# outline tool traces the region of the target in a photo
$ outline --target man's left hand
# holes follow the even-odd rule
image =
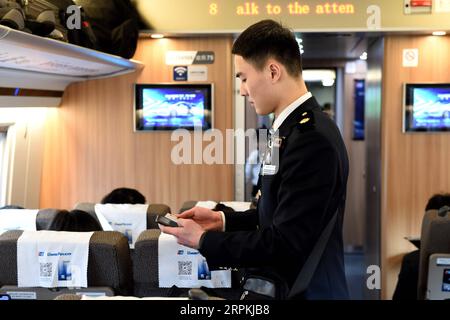
[[[191,219],[180,219],[180,218],[176,220],[180,227],[170,227],[159,225],[162,232],[173,235],[177,238],[177,242],[182,245],[197,249],[199,248],[199,244],[201,236],[206,231],[202,227]]]

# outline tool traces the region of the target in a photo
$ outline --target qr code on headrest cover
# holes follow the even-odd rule
[[[192,261],[178,261],[178,275],[192,275]]]
[[[40,263],[40,277],[52,277],[52,263]]]

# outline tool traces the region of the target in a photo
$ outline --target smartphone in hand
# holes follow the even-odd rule
[[[156,217],[155,222],[156,222],[162,225],[170,227],[179,227],[179,226],[176,221],[170,219],[164,216],[159,215],[157,216]]]

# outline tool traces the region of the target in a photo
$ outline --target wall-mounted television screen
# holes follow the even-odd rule
[[[172,130],[183,128],[183,129],[194,130],[194,129],[207,130],[213,127],[213,84],[135,84],[135,131]]]
[[[442,83],[438,84],[404,84],[404,111],[403,128],[404,132],[441,132],[450,131],[450,83]]]

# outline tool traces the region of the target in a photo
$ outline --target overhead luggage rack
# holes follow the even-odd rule
[[[56,40],[37,36],[13,29],[0,25],[0,87],[13,87],[52,90],[64,90],[69,83],[92,79],[110,77],[130,73],[144,67],[140,62],[131,60]]]

